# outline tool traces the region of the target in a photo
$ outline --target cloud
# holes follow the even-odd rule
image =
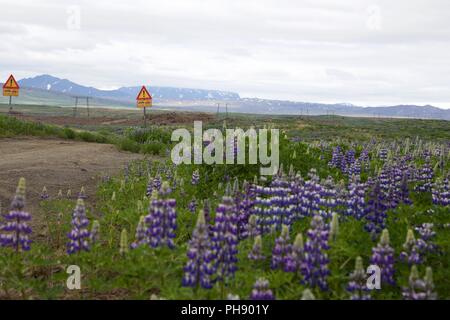
[[[180,0],[160,1],[138,0],[131,2],[99,0],[95,1],[17,0],[4,3],[0,12],[0,78],[14,72],[18,78],[44,73],[51,74],[96,87],[114,87],[144,83],[169,86],[195,87],[236,91],[245,96],[306,101],[345,102],[373,105],[401,103],[427,103],[450,108],[450,90],[445,89],[450,81],[450,23],[448,16],[450,2],[443,0],[422,1],[418,0],[351,0],[338,2],[331,0]]]

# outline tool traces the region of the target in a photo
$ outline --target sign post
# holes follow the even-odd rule
[[[144,127],[146,127],[146,108],[152,106],[152,97],[144,85],[142,87],[136,99],[138,108],[143,108],[144,120]]]
[[[8,79],[3,86],[3,96],[9,96],[9,112],[13,111],[12,110],[12,96],[19,96],[19,86],[13,75],[10,75]]]

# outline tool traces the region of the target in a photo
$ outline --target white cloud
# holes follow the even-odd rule
[[[418,0],[379,1],[289,0],[183,0],[151,1],[139,0],[131,2],[99,0],[95,1],[17,0],[2,1],[0,15],[0,78],[14,72],[19,78],[44,73],[67,78],[80,83],[104,88],[145,83],[170,86],[195,87],[236,91],[244,96],[305,101],[344,102],[367,105],[379,105],[405,103],[432,104],[443,107],[450,107],[450,57],[450,21],[448,17],[450,2],[443,0],[422,1]],[[74,25],[73,8],[80,8],[79,29],[70,27]]]

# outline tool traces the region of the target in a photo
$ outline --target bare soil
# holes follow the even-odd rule
[[[135,159],[142,158],[142,155],[119,151],[112,145],[71,141],[57,139],[23,138],[7,139],[0,139],[0,200],[3,210],[7,210],[14,194],[17,183],[20,177],[25,177],[27,184],[27,209],[33,213],[33,227],[41,228],[43,221],[34,213],[39,212],[40,193],[45,185],[51,197],[55,197],[60,189],[66,194],[70,188],[74,197],[84,185],[89,200],[94,201],[96,187],[102,176],[115,174],[124,167],[127,163]]]

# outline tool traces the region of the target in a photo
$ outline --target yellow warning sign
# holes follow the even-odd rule
[[[3,96],[18,96],[19,94],[19,86],[13,75],[10,75],[10,76],[3,86]]]
[[[143,86],[140,91],[136,99],[137,101],[137,106],[138,108],[142,108],[151,107],[152,105],[152,97],[148,91],[145,86]]]

